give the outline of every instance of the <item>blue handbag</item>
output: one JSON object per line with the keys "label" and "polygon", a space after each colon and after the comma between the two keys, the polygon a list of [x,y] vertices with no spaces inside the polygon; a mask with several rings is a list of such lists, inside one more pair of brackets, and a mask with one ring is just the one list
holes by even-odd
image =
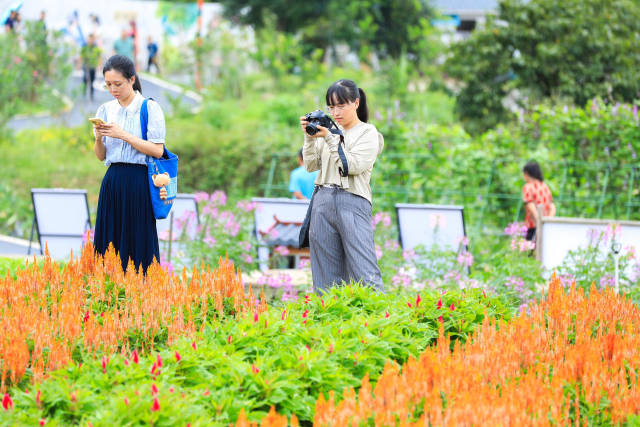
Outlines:
{"label": "blue handbag", "polygon": [[[151,156],[147,156],[148,175],[150,194],[154,215],[156,219],[163,219],[167,217],[173,205],[177,192],[177,184],[178,156],[167,150],[165,145],[162,157],[159,159]],[[148,116],[148,99],[145,99],[142,104],[140,112],[142,139],[147,140]]]}

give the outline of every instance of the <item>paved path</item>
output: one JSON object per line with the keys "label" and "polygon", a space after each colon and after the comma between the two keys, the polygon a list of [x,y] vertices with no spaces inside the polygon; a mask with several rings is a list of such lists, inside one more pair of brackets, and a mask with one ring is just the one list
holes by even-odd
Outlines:
{"label": "paved path", "polygon": [[[113,99],[103,87],[103,80],[98,75],[94,86],[95,90],[93,102],[82,96],[82,72],[73,72],[67,92],[67,96],[72,101],[73,105],[70,111],[54,116],[43,114],[33,116],[13,118],[7,126],[16,131],[57,125],[72,127],[81,125],[86,122],[87,118],[93,116],[100,105],[105,102]],[[201,97],[197,94],[189,91],[185,94],[180,87],[156,78],[151,75],[142,74],[141,81],[144,96],[150,97],[159,102],[166,114],[170,114],[173,109],[168,97],[174,98],[178,97],[183,106],[190,110],[196,109],[201,101]]]}
{"label": "paved path", "polygon": [[[0,235],[0,256],[25,256],[29,254],[29,241],[27,240],[12,237],[3,235]],[[31,252],[30,251],[31,256],[36,255],[40,255],[40,248],[39,243],[36,241],[32,243]]]}

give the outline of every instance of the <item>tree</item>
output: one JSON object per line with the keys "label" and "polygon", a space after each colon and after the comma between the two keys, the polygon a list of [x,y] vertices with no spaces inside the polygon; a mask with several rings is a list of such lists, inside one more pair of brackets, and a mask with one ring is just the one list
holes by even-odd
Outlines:
{"label": "tree", "polygon": [[397,58],[404,54],[420,56],[425,48],[423,41],[432,32],[430,21],[435,15],[434,10],[428,5],[427,0],[396,0],[391,2],[382,0],[355,0],[347,2],[340,0],[310,0],[306,1],[284,0],[221,0],[226,16],[235,21],[260,29],[269,23],[269,15],[274,17],[276,29],[289,34],[302,33],[303,40],[313,48],[325,49],[338,43],[345,43],[362,55],[367,55],[372,48],[378,55]]}
{"label": "tree", "polygon": [[484,28],[474,32],[470,38],[453,46],[452,53],[445,66],[450,75],[459,80],[462,86],[458,94],[456,108],[467,129],[475,133],[492,127],[510,115],[504,101],[507,94],[520,93],[519,101],[526,99],[534,101],[551,98],[568,100],[583,107],[590,98],[601,96],[614,100],[631,101],[637,97],[640,85],[640,6],[635,0],[530,0],[526,3],[521,0],[502,0],[496,17],[489,20]]}

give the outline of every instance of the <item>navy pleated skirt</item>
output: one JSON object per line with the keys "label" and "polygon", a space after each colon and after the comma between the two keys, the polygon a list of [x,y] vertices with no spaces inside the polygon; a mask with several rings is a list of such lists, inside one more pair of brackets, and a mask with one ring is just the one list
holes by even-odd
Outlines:
{"label": "navy pleated skirt", "polygon": [[95,251],[103,255],[111,242],[119,254],[122,262],[123,270],[128,266],[128,259],[132,259],[137,270],[142,266],[144,273],[155,258],[159,263],[159,246],[157,234],[156,223],[150,198],[147,166],[138,164],[122,163],[115,163],[110,165],[102,181],[99,197],[94,240]]}

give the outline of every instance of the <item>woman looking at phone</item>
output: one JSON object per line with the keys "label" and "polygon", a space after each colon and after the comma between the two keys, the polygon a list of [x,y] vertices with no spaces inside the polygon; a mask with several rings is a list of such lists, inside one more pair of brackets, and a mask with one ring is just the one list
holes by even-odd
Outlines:
{"label": "woman looking at phone", "polygon": [[376,256],[371,222],[372,200],[370,179],[375,160],[384,147],[383,138],[374,125],[368,123],[368,110],[365,92],[351,80],[343,79],[331,84],[326,93],[326,101],[329,112],[338,124],[343,136],[331,133],[326,127],[317,126],[318,132],[311,137],[306,131],[308,122],[304,116],[299,119],[304,136],[303,161],[307,171],[320,171],[315,182],[317,190],[313,198],[309,231],[309,240],[314,290],[318,293],[325,292],[330,287],[344,282],[359,281],[380,291],[384,290]]}
{"label": "woman looking at phone", "polygon": [[123,270],[127,269],[128,261],[132,260],[136,269],[140,268],[145,272],[154,259],[159,261],[159,247],[155,219],[150,197],[147,167],[147,156],[160,158],[163,153],[165,138],[165,121],[161,107],[150,99],[147,104],[148,110],[147,140],[142,139],[140,111],[144,99],[140,82],[131,59],[121,55],[114,55],[104,64],[103,73],[106,87],[114,99],[101,105],[96,114],[97,120],[93,120],[95,137],[94,150],[96,157],[108,167],[102,182],[99,197],[94,241],[95,251],[103,256],[111,242],[120,256]]}

